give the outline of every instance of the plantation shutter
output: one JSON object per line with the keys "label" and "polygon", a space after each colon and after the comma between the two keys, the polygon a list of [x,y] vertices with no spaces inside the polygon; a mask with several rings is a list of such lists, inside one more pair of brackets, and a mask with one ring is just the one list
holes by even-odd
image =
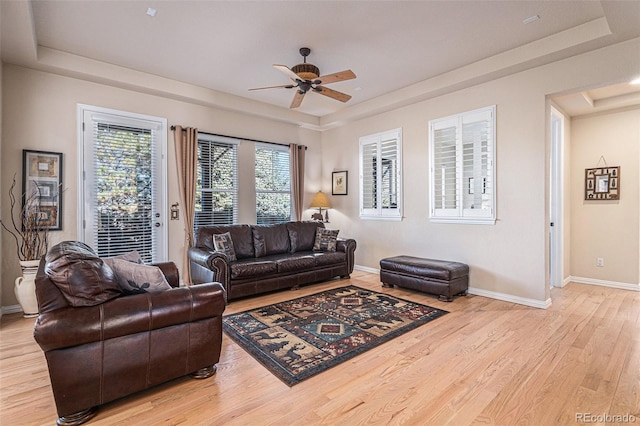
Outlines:
{"label": "plantation shutter", "polygon": [[380,154],[378,158],[379,170],[379,177],[381,204],[381,209],[393,209],[398,207],[398,194],[399,190],[398,185],[399,178],[398,147],[398,141],[394,134],[381,139],[379,148]]}
{"label": "plantation shutter", "polygon": [[287,146],[270,145],[257,143],[255,150],[256,207],[256,224],[272,224],[290,221],[292,216],[291,185],[289,154],[289,150]]}
{"label": "plantation shutter", "polygon": [[85,192],[84,196],[85,212],[85,241],[102,257],[110,257],[137,250],[145,263],[162,260],[165,256],[163,246],[156,228],[162,226],[162,218],[158,207],[163,193],[163,181],[159,175],[162,152],[158,139],[161,123],[121,116],[87,112],[89,119],[84,121],[85,126],[90,125],[91,132],[90,143],[85,142]]}
{"label": "plantation shutter", "polygon": [[361,149],[362,151],[361,157],[362,165],[362,209],[361,213],[367,213],[371,214],[377,211],[377,183],[376,170],[378,169],[377,158],[377,143],[369,143],[367,144],[363,144]]}
{"label": "plantation shutter", "polygon": [[495,172],[494,168],[495,146],[495,107],[491,107],[436,120],[430,121],[431,175],[431,217],[455,220],[477,220],[480,224],[495,221]]}
{"label": "plantation shutter", "polygon": [[238,198],[237,194],[238,178],[237,155],[238,140],[220,136],[209,135],[200,133],[198,139],[198,161],[194,229],[205,226],[237,223],[238,213]]}
{"label": "plantation shutter", "polygon": [[390,131],[360,138],[360,217],[365,218],[401,218],[401,128]]}
{"label": "plantation shutter", "polygon": [[435,198],[435,209],[440,216],[455,216],[459,215],[459,209],[458,172],[459,168],[458,159],[458,128],[456,120],[446,120],[433,125],[432,131],[434,144],[434,152],[433,156],[434,162],[432,184]]}

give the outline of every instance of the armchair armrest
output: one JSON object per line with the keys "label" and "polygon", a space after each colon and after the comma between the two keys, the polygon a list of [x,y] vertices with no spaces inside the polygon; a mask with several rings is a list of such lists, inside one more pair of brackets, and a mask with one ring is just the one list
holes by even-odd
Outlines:
{"label": "armchair armrest", "polygon": [[180,283],[179,278],[179,271],[177,265],[173,262],[160,262],[158,263],[154,263],[151,265],[159,267],[162,272],[167,280],[171,287],[179,287]]}
{"label": "armchair armrest", "polygon": [[219,283],[208,283],[199,286],[174,288],[160,293],[146,293],[116,298],[99,305],[88,307],[68,307],[40,314],[34,328],[34,338],[45,352],[50,350],[81,345],[185,323],[222,315],[226,306],[225,291]]}
{"label": "armchair armrest", "polygon": [[230,262],[228,256],[223,253],[215,251],[211,251],[196,247],[191,247],[188,251],[188,255],[190,262],[190,266],[191,278],[194,284],[210,282],[220,282],[228,294],[231,273],[230,270]]}

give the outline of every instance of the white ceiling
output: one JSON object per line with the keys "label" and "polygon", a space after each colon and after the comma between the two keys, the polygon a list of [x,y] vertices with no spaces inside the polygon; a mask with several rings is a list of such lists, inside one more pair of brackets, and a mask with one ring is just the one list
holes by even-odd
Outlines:
{"label": "white ceiling", "polygon": [[[307,61],[319,66],[322,75],[350,69],[358,76],[355,80],[333,83],[329,87],[354,96],[346,104],[312,93],[306,95],[299,112],[317,117],[333,116],[368,105],[397,104],[394,92],[405,98],[431,97],[448,88],[454,88],[539,65],[640,36],[640,1],[484,1],[188,1],[184,0],[72,1],[2,1],[2,61],[33,67],[53,68],[62,73],[78,73],[67,54],[72,54],[76,62],[92,60],[154,75],[246,99],[245,105],[269,104],[287,110],[294,92],[290,88],[248,92],[249,88],[286,84],[290,81],[271,64],[294,65],[303,61],[297,50],[305,45],[313,50]],[[586,98],[580,93],[577,99],[597,101],[600,97],[623,96],[640,88],[623,84],[614,93],[591,91]],[[55,54],[68,56],[66,65],[43,64],[44,58]],[[467,71],[468,76],[450,79],[450,83],[438,85],[438,79],[461,70]],[[584,113],[584,107],[575,107],[575,99],[562,98],[570,113]],[[537,21],[525,25],[522,20],[538,15]],[[146,14],[148,7],[156,9],[155,18]]]}

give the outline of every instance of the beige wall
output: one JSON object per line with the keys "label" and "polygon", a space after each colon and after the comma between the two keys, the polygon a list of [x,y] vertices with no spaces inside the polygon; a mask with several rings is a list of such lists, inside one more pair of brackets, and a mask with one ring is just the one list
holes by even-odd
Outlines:
{"label": "beige wall", "polygon": [[[340,235],[357,239],[356,263],[366,268],[378,268],[379,258],[403,253],[466,262],[471,266],[471,287],[478,293],[543,307],[549,298],[548,279],[548,95],[628,80],[640,71],[640,39],[631,41],[550,64],[374,116],[347,123],[321,134],[292,125],[168,99],[13,66],[5,65],[3,76],[2,183],[2,194],[6,193],[6,182],[19,168],[22,148],[63,151],[65,155],[64,231],[56,233],[55,240],[75,238],[77,201],[76,104],[81,103],[168,118],[168,123],[196,126],[203,130],[242,137],[283,142],[299,142],[307,145],[307,203],[318,188],[330,193],[332,170],[349,170],[349,196],[332,196],[331,227],[341,230]],[[491,226],[430,223],[428,217],[428,120],[494,104],[497,106],[497,223]],[[401,222],[362,221],[358,215],[358,137],[399,127],[403,128],[404,206],[405,219]],[[14,250],[5,237],[2,248],[3,306],[15,304],[12,288],[13,279],[19,273],[16,259],[9,255]],[[182,248],[182,223],[171,222],[169,231],[171,260],[180,260]],[[178,200],[174,175],[169,175],[169,204]],[[169,131],[169,172],[175,171],[172,136]],[[6,219],[8,213],[3,205],[2,217]]]}
{"label": "beige wall", "polygon": [[[323,133],[323,176],[327,179],[332,170],[349,170],[349,197],[332,197],[335,209],[332,226],[358,241],[355,264],[370,268],[378,268],[380,259],[387,256],[405,254],[467,262],[471,269],[470,285],[480,294],[488,294],[534,305],[544,304],[549,297],[548,278],[548,180],[549,155],[547,95],[584,87],[628,80],[640,70],[639,44],[637,40],[554,63],[345,125]],[[497,223],[492,226],[431,223],[428,218],[428,163],[428,120],[494,104],[497,106]],[[358,214],[358,140],[362,136],[399,127],[403,130],[404,205],[404,220],[400,222],[360,220]]]}
{"label": "beige wall", "polygon": [[[203,131],[281,143],[300,143],[308,146],[306,174],[307,204],[321,181],[321,149],[319,133],[293,125],[145,94],[5,64],[3,75],[3,116],[5,125],[2,130],[3,143],[1,148],[2,164],[0,178],[4,184],[0,189],[4,200],[14,172],[21,179],[22,148],[64,152],[64,204],[63,230],[51,233],[52,242],[77,238],[77,182],[78,178],[77,131],[77,103],[167,118],[169,126],[175,124],[197,127]],[[13,293],[13,282],[20,272],[13,242],[4,236],[2,244],[1,278],[3,283],[2,294],[2,307],[11,306],[17,303]],[[169,221],[169,258],[181,265],[183,245],[183,221]],[[172,132],[168,130],[168,205],[178,201],[176,170]],[[245,222],[255,221],[255,214],[252,218],[244,211],[240,219]],[[246,175],[245,170],[253,171],[253,166],[240,164],[240,173]],[[3,202],[2,211],[3,220],[10,218],[7,206]],[[245,183],[252,184],[249,178]]]}
{"label": "beige wall", "polygon": [[[575,118],[571,122],[571,153],[572,158],[571,175],[571,221],[572,225],[571,240],[571,276],[578,280],[598,280],[615,285],[622,284],[639,285],[640,255],[639,178],[640,156],[640,108]],[[584,169],[605,166],[604,160],[608,166],[620,166],[620,199],[613,201],[584,201]],[[596,258],[604,258],[604,267],[596,267]]]}

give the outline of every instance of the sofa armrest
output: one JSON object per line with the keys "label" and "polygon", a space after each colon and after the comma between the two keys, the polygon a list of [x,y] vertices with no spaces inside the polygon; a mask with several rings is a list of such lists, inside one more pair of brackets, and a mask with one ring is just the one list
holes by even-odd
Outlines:
{"label": "sofa armrest", "polygon": [[34,328],[34,337],[42,349],[46,351],[85,344],[191,322],[223,315],[226,305],[225,291],[219,283],[208,283],[196,286],[175,288],[159,293],[146,293],[120,297],[95,306],[78,308],[70,307],[40,314]]}
{"label": "sofa armrest", "polygon": [[347,256],[347,262],[349,274],[353,273],[354,265],[355,250],[357,246],[355,239],[350,239],[338,238],[337,241],[336,250],[339,251],[345,252]]}
{"label": "sofa armrest", "polygon": [[220,282],[228,294],[231,274],[230,267],[230,262],[228,256],[223,253],[215,251],[211,251],[196,247],[192,247],[188,249],[188,255],[190,263],[191,280],[195,284],[210,282]]}

